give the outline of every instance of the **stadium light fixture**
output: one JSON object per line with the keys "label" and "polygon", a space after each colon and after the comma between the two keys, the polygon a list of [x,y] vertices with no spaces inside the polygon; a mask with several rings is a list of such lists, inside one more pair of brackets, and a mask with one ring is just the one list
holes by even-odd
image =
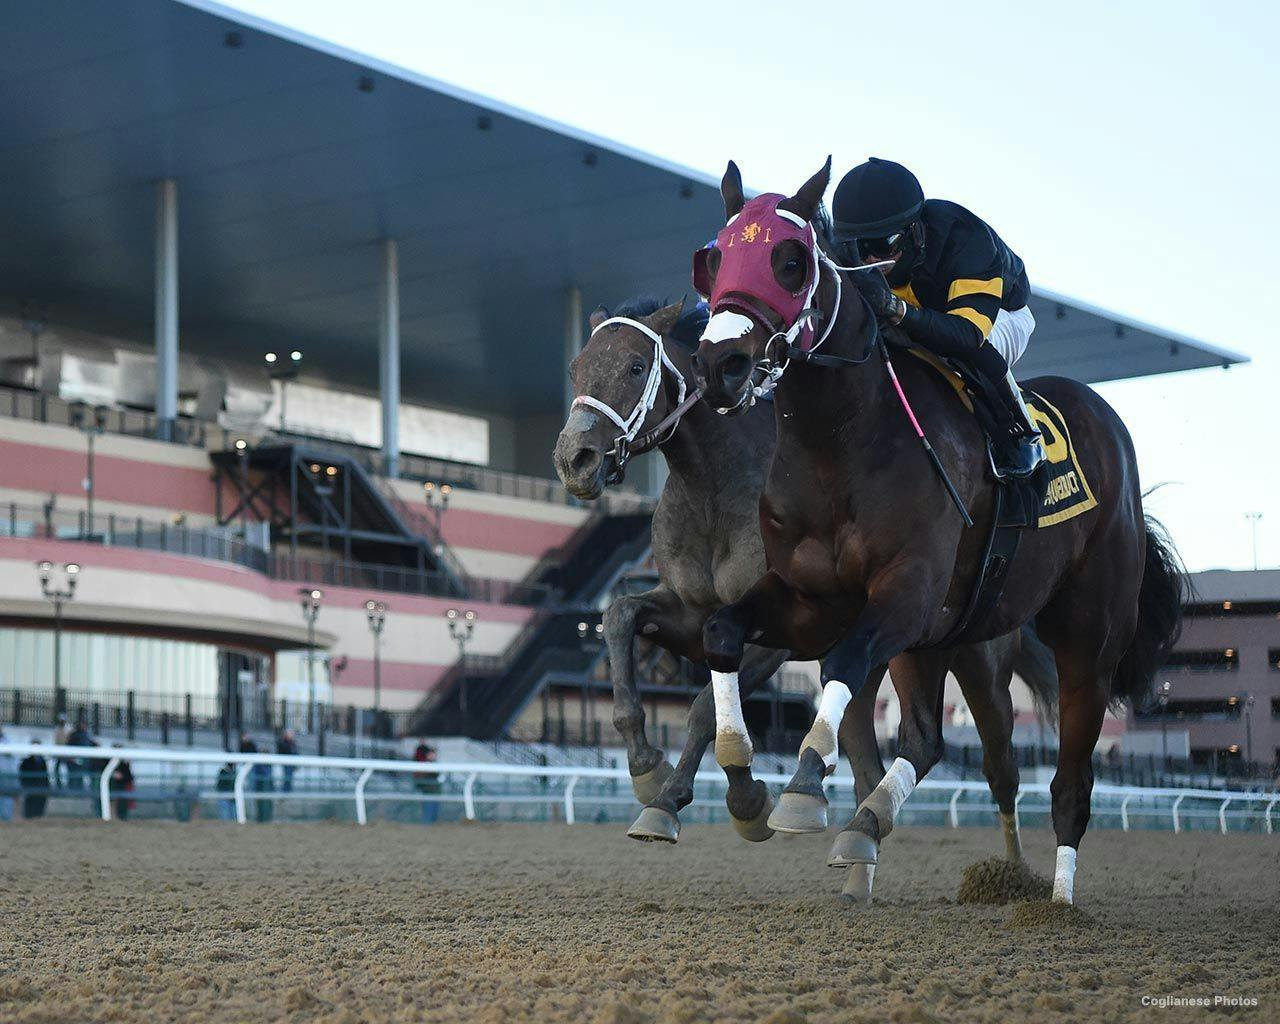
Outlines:
{"label": "stadium light fixture", "polygon": [[52,604],[54,612],[54,678],[55,702],[61,689],[61,647],[63,611],[65,604],[74,599],[76,587],[81,571],[80,563],[67,563],[62,566],[62,583],[60,587],[52,584],[53,575],[55,567],[53,562],[47,559],[38,561],[36,565],[43,597]]}

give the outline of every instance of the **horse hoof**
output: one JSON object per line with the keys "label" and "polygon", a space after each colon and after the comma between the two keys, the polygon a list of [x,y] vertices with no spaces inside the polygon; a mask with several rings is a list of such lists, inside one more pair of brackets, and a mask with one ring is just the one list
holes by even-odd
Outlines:
{"label": "horse hoof", "polygon": [[715,757],[718,764],[721,768],[739,767],[746,768],[751,765],[753,754],[753,749],[748,736],[726,731],[717,733],[715,737]]}
{"label": "horse hoof", "polygon": [[859,865],[875,865],[878,861],[878,843],[865,833],[854,829],[845,829],[838,834],[829,853],[827,863],[829,867],[844,868]]}
{"label": "horse hoof", "polygon": [[674,772],[672,765],[665,758],[657,763],[651,770],[639,775],[633,775],[631,779],[634,794],[638,802],[645,806],[652,803],[657,797],[663,786]]}
{"label": "horse hoof", "polygon": [[877,866],[873,863],[854,863],[849,866],[841,893],[841,898],[856,906],[865,906],[871,904],[874,873]]}
{"label": "horse hoof", "polygon": [[744,840],[757,843],[766,841],[776,834],[767,822],[774,808],[774,802],[772,796],[766,792],[765,802],[760,811],[751,820],[745,820],[730,816],[734,828]]}
{"label": "horse hoof", "polygon": [[645,842],[660,842],[673,844],[678,841],[680,826],[678,818],[673,814],[661,808],[647,805],[640,813],[626,834],[631,838]]}
{"label": "horse hoof", "polygon": [[777,805],[768,817],[768,826],[775,831],[793,834],[821,833],[827,829],[827,800],[809,794],[783,792],[779,798]]}

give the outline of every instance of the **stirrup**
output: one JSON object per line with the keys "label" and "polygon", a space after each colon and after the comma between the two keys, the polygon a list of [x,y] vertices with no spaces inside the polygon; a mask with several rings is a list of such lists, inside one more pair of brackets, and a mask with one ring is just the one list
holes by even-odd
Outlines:
{"label": "stirrup", "polygon": [[[988,444],[989,461],[993,472],[998,479],[1012,478],[1019,479],[1031,476],[1045,460],[1046,454],[1041,436],[1038,431],[1031,435],[1020,435],[999,443],[993,441]],[[1000,450],[997,457],[997,446]]]}

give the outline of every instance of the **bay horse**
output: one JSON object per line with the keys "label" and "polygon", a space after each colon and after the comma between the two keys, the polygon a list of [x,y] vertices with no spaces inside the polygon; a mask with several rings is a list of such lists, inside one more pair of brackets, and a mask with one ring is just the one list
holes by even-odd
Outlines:
{"label": "bay horse", "polygon": [[[643,636],[675,654],[701,661],[702,626],[714,610],[739,598],[766,569],[757,509],[777,437],[772,408],[764,402],[736,417],[721,417],[700,401],[682,406],[692,374],[691,358],[707,319],[705,308],[681,315],[682,305],[640,300],[625,304],[612,314],[601,306],[590,315],[591,337],[570,368],[576,401],[556,444],[553,461],[566,490],[583,500],[597,500],[611,482],[619,482],[628,458],[650,447],[659,449],[670,471],[653,517],[653,552],[661,583],[648,593],[618,597],[603,615],[614,690],[614,723],[625,742],[635,795],[646,806],[629,833],[633,838],[671,842],[679,838],[679,813],[693,798],[693,777],[715,732],[713,698],[709,686],[693,701],[684,751],[674,771],[645,737],[643,705],[636,687],[634,637]],[[1058,683],[1046,651],[1030,630],[951,651],[906,653],[895,658],[889,671],[898,688],[940,688],[949,669],[954,671],[977,725],[984,752],[984,770],[1000,812],[1008,859],[1023,859],[1014,809],[1019,774],[1012,747],[1013,711],[1009,687],[1015,669],[1032,689],[1038,708],[1052,709]],[[884,776],[873,720],[883,665],[845,712],[839,738],[853,769],[858,800],[866,798]],[[729,765],[727,802],[735,828],[751,841],[770,838],[766,817],[773,806],[745,768]],[[744,696],[769,679],[787,654],[759,649],[739,681]],[[869,872],[851,871],[846,893],[858,899],[870,896]],[[651,383],[654,365],[660,367],[657,385]]]}
{"label": "bay horse", "polygon": [[[1039,636],[1053,649],[1059,677],[1059,758],[1050,794],[1057,847],[1053,899],[1073,903],[1077,852],[1090,815],[1092,756],[1109,703],[1148,699],[1153,676],[1179,634],[1184,576],[1170,542],[1144,513],[1133,443],[1117,414],[1090,387],[1058,376],[1038,378],[1027,385],[1063,413],[1097,506],[1055,526],[1025,531],[996,601],[954,638],[983,561],[995,490],[980,428],[943,375],[914,357],[891,357],[868,306],[847,274],[830,259],[812,223],[830,178],[830,159],[792,196],[769,194],[746,201],[738,168],[730,161],[721,185],[727,225],[694,267],[700,292],[710,295],[712,315],[691,365],[706,402],[725,414],[741,413],[761,387],[772,386],[778,441],[759,506],[768,571],[739,598],[713,614],[704,625],[703,649],[711,671],[717,718],[716,755],[721,764],[749,765],[752,753],[738,698],[738,669],[745,643],[788,650],[794,659],[823,658],[824,695],[815,723],[801,745],[799,766],[770,819],[771,827],[804,833],[826,826],[822,778],[833,766],[841,710],[875,667],[905,652],[998,637],[1033,619]],[[872,864],[903,802],[940,755],[940,695],[923,688],[905,694],[897,759],[833,845],[831,860]],[[967,528],[918,442],[917,419],[975,523]],[[888,375],[894,370],[914,409],[909,412]]]}

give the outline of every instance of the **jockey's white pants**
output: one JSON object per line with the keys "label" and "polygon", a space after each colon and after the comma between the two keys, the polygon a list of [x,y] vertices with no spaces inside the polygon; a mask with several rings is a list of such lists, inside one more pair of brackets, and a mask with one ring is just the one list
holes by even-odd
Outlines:
{"label": "jockey's white pants", "polygon": [[1015,311],[1000,310],[987,339],[1011,367],[1016,363],[1027,347],[1029,339],[1036,326],[1035,320],[1029,308],[1025,306]]}

